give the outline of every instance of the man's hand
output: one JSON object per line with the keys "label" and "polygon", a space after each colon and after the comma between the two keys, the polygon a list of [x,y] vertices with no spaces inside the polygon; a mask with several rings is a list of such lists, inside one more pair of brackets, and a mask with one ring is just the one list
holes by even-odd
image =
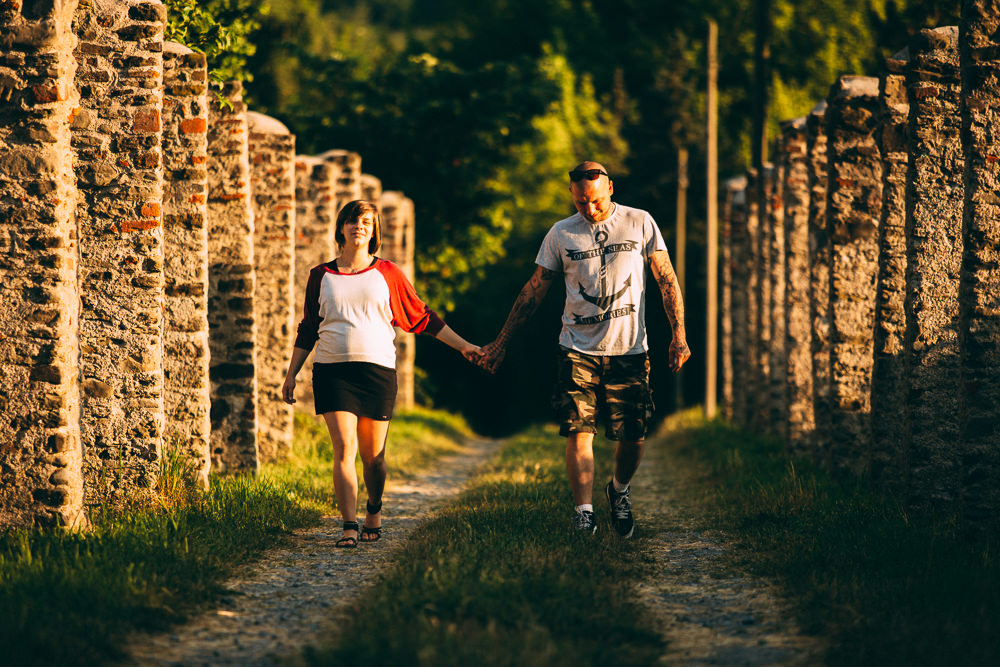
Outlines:
{"label": "man's hand", "polygon": [[476,365],[480,365],[483,354],[483,351],[481,347],[470,344],[460,350],[461,353],[466,360]]}
{"label": "man's hand", "polygon": [[476,364],[491,374],[495,374],[497,369],[505,356],[505,347],[497,341],[493,341],[487,345],[482,347],[482,353]]}
{"label": "man's hand", "polygon": [[678,372],[687,360],[691,358],[691,353],[686,341],[675,336],[672,341],[669,348],[669,361],[671,371]]}

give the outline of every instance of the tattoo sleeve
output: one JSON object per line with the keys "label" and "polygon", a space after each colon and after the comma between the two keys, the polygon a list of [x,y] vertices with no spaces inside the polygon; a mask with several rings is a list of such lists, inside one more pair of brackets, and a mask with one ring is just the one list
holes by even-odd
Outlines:
{"label": "tattoo sleeve", "polygon": [[547,293],[553,279],[559,273],[539,266],[520,292],[497,339],[500,344],[505,346],[510,339],[524,324],[532,316]]}
{"label": "tattoo sleeve", "polygon": [[668,255],[666,251],[660,251],[653,254],[650,261],[652,272],[660,290],[665,311],[672,327],[675,337],[679,336],[686,341],[686,333],[684,321],[684,306],[679,284]]}

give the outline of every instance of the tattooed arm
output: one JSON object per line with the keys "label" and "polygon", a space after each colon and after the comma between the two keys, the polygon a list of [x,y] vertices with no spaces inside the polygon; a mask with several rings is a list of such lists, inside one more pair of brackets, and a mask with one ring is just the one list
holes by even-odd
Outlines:
{"label": "tattooed arm", "polygon": [[554,278],[559,273],[537,265],[535,272],[521,290],[496,340],[482,348],[483,353],[480,365],[490,373],[494,373],[505,355],[506,347],[512,337],[534,313],[547,293]]}
{"label": "tattooed arm", "polygon": [[664,307],[672,328],[673,334],[669,352],[669,362],[672,371],[677,372],[690,357],[691,353],[686,340],[686,331],[684,321],[684,307],[679,284],[675,273],[666,250],[653,252],[650,258],[650,263],[653,275],[659,287]]}

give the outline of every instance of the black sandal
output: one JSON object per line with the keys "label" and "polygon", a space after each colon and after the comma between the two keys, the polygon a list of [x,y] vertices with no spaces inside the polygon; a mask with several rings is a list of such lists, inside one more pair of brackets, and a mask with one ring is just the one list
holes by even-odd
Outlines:
{"label": "black sandal", "polygon": [[[357,547],[359,542],[358,537],[348,536],[344,536],[335,543],[336,548],[353,548]],[[358,531],[359,529],[359,525],[357,521],[343,521],[343,531],[351,530]]]}
{"label": "black sandal", "polygon": [[[367,543],[375,542],[381,539],[382,526],[373,528],[366,526],[362,526],[361,531],[361,536],[374,536],[369,539],[360,540]],[[369,501],[366,502],[366,509],[368,514],[372,515],[380,512],[382,508],[382,502],[381,499],[375,506]]]}

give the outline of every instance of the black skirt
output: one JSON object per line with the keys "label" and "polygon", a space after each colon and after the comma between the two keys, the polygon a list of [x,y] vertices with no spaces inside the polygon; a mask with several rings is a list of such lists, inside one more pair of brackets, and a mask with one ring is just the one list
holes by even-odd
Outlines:
{"label": "black skirt", "polygon": [[342,362],[338,363],[313,363],[313,389],[316,414],[320,415],[328,412],[344,411],[379,421],[388,421],[392,417],[397,391],[396,371],[376,364],[365,362]]}

